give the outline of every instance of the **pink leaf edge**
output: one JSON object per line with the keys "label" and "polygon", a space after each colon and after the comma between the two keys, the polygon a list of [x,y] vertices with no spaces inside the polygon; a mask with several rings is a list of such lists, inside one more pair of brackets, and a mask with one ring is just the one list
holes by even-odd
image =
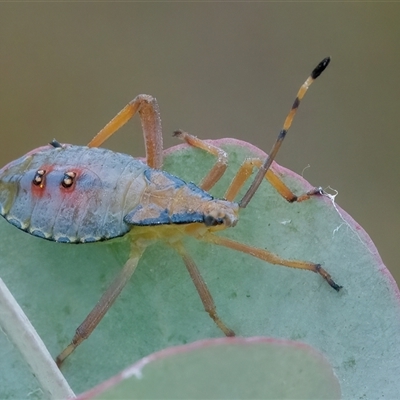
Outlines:
{"label": "pink leaf edge", "polygon": [[248,338],[240,337],[226,337],[200,340],[192,343],[178,346],[170,347],[151,354],[141,359],[114,376],[91,389],[79,395],[75,400],[87,400],[99,395],[105,391],[126,379],[135,376],[139,379],[143,376],[142,372],[144,367],[153,362],[178,354],[186,353],[200,349],[216,346],[227,345],[271,344],[303,350],[311,354],[313,358],[317,360],[332,371],[332,367],[324,356],[310,345],[300,342],[296,342],[291,340],[268,337],[261,337],[257,336]]}

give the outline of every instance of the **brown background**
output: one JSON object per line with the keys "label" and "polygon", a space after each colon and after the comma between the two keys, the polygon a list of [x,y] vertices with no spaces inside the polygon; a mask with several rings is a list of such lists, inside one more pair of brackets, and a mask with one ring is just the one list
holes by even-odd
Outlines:
{"label": "brown background", "polygon": [[[203,138],[233,137],[246,140],[269,152],[298,88],[318,61],[327,55],[332,55],[332,62],[327,71],[311,89],[300,109],[299,114],[278,158],[279,163],[301,174],[313,184],[338,190],[337,202],[365,228],[375,242],[384,261],[399,282],[399,176],[398,155],[400,150],[399,119],[400,28],[398,4],[360,3],[158,3],[0,3],[0,161],[1,165],[52,139],[83,145],[131,99],[140,92],[155,95],[160,103],[166,147],[177,143],[169,134],[180,127]],[[108,142],[107,147],[137,155],[144,155],[139,123],[135,121]]]}

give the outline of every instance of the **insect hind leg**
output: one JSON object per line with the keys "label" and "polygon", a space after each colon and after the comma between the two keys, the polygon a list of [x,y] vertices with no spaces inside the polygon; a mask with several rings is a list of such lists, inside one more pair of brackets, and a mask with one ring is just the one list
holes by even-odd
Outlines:
{"label": "insect hind leg", "polygon": [[86,339],[87,339],[100,322],[121,292],[133,274],[138,264],[139,260],[145,249],[145,246],[132,245],[130,257],[121,271],[110,285],[106,291],[92,310],[78,328],[70,344],[57,356],[56,361],[59,368],[66,358]]}
{"label": "insect hind leg", "polygon": [[163,142],[161,121],[158,104],[155,98],[149,95],[140,94],[131,101],[89,142],[88,147],[98,147],[123,126],[138,112],[140,116],[145,143],[147,164],[152,168],[161,169],[163,162]]}
{"label": "insect hind leg", "polygon": [[[247,158],[242,164],[231,183],[226,192],[224,198],[229,201],[234,201],[243,186],[252,174],[254,167],[259,168],[262,166],[263,160],[256,158]],[[322,195],[323,192],[322,188],[315,188],[299,196],[295,195],[292,191],[272,169],[268,169],[264,176],[280,195],[289,202],[300,202],[308,199],[316,195]]]}

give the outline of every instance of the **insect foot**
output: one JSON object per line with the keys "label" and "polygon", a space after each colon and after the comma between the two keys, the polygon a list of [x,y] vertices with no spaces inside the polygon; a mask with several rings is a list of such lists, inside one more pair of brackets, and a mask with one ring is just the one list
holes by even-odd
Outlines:
{"label": "insect foot", "polygon": [[341,291],[339,290],[343,287],[335,283],[331,276],[327,271],[322,268],[320,264],[316,264],[315,267],[315,271],[321,275],[328,283],[331,287],[337,291]]}

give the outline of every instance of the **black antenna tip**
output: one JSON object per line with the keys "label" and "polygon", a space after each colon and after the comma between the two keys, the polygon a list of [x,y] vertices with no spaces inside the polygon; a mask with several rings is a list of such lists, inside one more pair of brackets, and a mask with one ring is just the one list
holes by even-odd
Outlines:
{"label": "black antenna tip", "polygon": [[311,75],[312,78],[315,79],[324,71],[329,64],[330,62],[330,57],[325,57],[312,72]]}

